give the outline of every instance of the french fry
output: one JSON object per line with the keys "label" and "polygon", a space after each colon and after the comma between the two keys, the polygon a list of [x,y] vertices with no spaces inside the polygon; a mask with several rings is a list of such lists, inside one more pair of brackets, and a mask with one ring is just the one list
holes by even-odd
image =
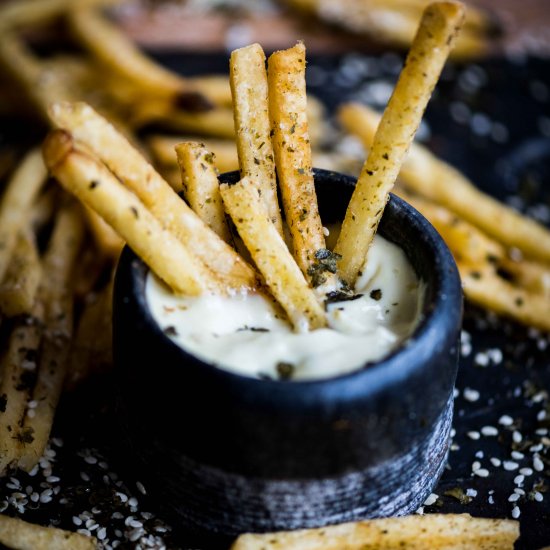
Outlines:
{"label": "french fry", "polygon": [[474,303],[502,315],[509,317],[527,325],[536,327],[546,331],[550,331],[550,298],[541,295],[516,286],[500,277],[493,266],[489,264],[481,265],[472,265],[458,261],[458,265],[465,293],[468,299]]}
{"label": "french fry", "polygon": [[58,199],[59,187],[53,185],[46,188],[46,190],[39,195],[32,207],[30,214],[30,225],[35,232],[36,233],[46,224],[52,219],[53,215]]}
{"label": "french fry", "polygon": [[74,100],[75,98],[64,84],[53,74],[48,74],[38,59],[34,56],[21,39],[10,31],[5,31],[0,42],[0,65],[29,100],[35,111],[40,115],[42,119],[47,120],[48,105],[54,101],[65,100]]}
{"label": "french fry", "polygon": [[239,169],[239,164],[236,145],[233,141],[212,138],[208,139],[198,138],[186,135],[179,136],[153,135],[147,141],[149,147],[156,162],[166,167],[177,166],[177,159],[174,150],[176,145],[182,142],[195,141],[199,141],[204,144],[207,150],[213,153],[216,161],[215,164],[220,173],[232,171]]}
{"label": "french fry", "polygon": [[230,81],[233,99],[234,121],[241,177],[245,177],[255,185],[266,207],[270,218],[281,235],[283,235],[282,221],[277,196],[277,187],[273,147],[270,136],[271,128],[269,116],[268,85],[265,63],[265,54],[258,43],[235,50],[231,53],[230,64]]}
{"label": "french fry", "polygon": [[95,550],[97,547],[97,540],[93,537],[67,531],[52,527],[45,527],[27,522],[20,519],[9,517],[4,515],[0,515],[0,542],[3,546],[20,550]]}
{"label": "french fry", "polygon": [[43,308],[42,303],[36,303],[32,315],[18,320],[13,328],[8,340],[7,351],[2,360],[3,377],[0,386],[0,395],[4,396],[4,405],[3,410],[0,414],[0,476],[4,474],[7,467],[17,462],[21,454],[23,442],[29,439],[30,433],[22,429],[25,411],[28,403],[33,383],[37,373],[37,362],[42,334]]}
{"label": "french fry", "polygon": [[98,214],[89,208],[85,207],[84,210],[85,216],[94,239],[99,251],[107,257],[118,258],[124,245],[124,241]]}
{"label": "french fry", "polygon": [[[141,113],[138,112],[137,119],[138,122],[159,122],[171,129],[195,134],[228,139],[233,139],[235,135],[233,116],[232,110],[228,108],[215,108],[205,112],[188,112],[177,110],[169,106],[158,113],[154,113],[155,105],[151,103],[142,107]],[[140,106],[137,106],[139,112]]]}
{"label": "french fry", "polygon": [[[542,262],[550,263],[550,231],[534,221],[523,216],[477,189],[466,177],[453,167],[436,157],[420,144],[414,143],[411,147],[408,158],[403,164],[399,177],[403,185],[408,189],[428,199],[444,206],[475,226],[507,247],[516,247],[529,257]],[[342,107],[339,114],[339,120],[348,131],[358,136],[368,148],[372,142],[379,118],[377,113],[365,106],[357,104],[349,104]]]}
{"label": "french fry", "polygon": [[0,202],[0,280],[2,280],[11,260],[18,233],[25,222],[26,214],[46,179],[47,173],[39,149],[32,149],[25,157],[11,178]]}
{"label": "french fry", "polygon": [[165,229],[140,200],[121,184],[116,177],[91,155],[80,149],[69,134],[62,130],[56,130],[49,134],[44,143],[44,157],[50,171],[65,188],[79,198],[84,204],[97,212],[175,292],[192,295],[217,288],[217,281],[212,273],[173,235]]}
{"label": "french fry", "polygon": [[[285,0],[290,6],[303,12],[315,15],[332,25],[338,25],[353,32],[404,48],[409,47],[414,38],[418,20],[429,3],[429,0],[414,2],[403,0],[396,1],[376,0],[345,0],[335,3],[330,0]],[[465,19],[464,30],[458,38],[456,46],[450,54],[452,58],[463,59],[485,55],[490,49],[490,39],[499,31],[500,27],[495,18],[469,4]]]}
{"label": "french fry", "polygon": [[13,0],[5,3],[0,9],[0,28],[15,29],[38,25],[43,25],[49,23],[66,12],[69,7],[77,2],[80,6],[89,5],[111,5],[117,3],[118,0],[27,0],[23,1],[19,0]]}
{"label": "french fry", "polygon": [[330,526],[315,529],[273,533],[241,535],[233,545],[230,550],[391,550],[399,548],[410,550],[438,549],[469,550],[513,550],[515,541],[519,538],[519,522],[510,520],[475,518],[467,514],[444,515],[440,514],[429,514],[371,520]]}
{"label": "french fry", "polygon": [[109,70],[134,83],[154,96],[178,97],[180,101],[185,103],[189,110],[206,110],[211,107],[210,101],[193,87],[192,82],[185,79],[152,61],[139,51],[135,45],[114,25],[109,22],[98,10],[84,8],[75,4],[74,8],[69,12],[69,22],[71,29],[79,41],[89,52],[94,57]]}
{"label": "french fry", "polygon": [[111,318],[112,284],[108,284],[100,292],[89,297],[85,304],[71,348],[68,371],[64,386],[70,390],[75,388],[94,372],[99,371],[107,365],[112,365]]}
{"label": "french fry", "polygon": [[292,48],[274,53],[269,57],[268,65],[269,107],[277,171],[287,223],[292,237],[294,256],[305,277],[311,278],[310,271],[316,260],[316,253],[326,247],[318,209],[312,170],[311,149],[309,140],[306,108],[305,73],[305,47],[301,42]]}
{"label": "french fry", "polygon": [[271,221],[265,206],[251,183],[245,179],[235,184],[221,184],[220,189],[226,210],[231,217],[242,239],[263,276],[270,291],[286,312],[296,331],[305,331],[326,326],[326,321],[324,312],[288,249],[283,239]]}
{"label": "french fry", "polygon": [[231,236],[224,212],[213,154],[208,152],[204,145],[196,142],[185,142],[177,145],[175,149],[181,172],[182,185],[185,198],[195,213],[221,238],[226,242],[230,242]]}
{"label": "french fry", "polygon": [[30,471],[42,456],[48,441],[55,413],[65,378],[69,350],[73,329],[73,293],[70,282],[78,255],[83,242],[84,228],[80,213],[72,204],[67,204],[58,211],[53,231],[43,261],[43,275],[38,297],[44,308],[44,329],[36,383],[32,392],[32,399],[36,406],[28,411],[22,427],[22,438],[23,448],[18,465],[23,470]]}
{"label": "french fry", "polygon": [[340,275],[349,285],[353,285],[362,266],[384,210],[387,201],[432,92],[438,79],[449,52],[452,47],[464,16],[464,7],[459,3],[439,2],[430,5],[425,11],[405,64],[379,125],[370,151],[349,204],[335,251],[343,257],[339,265]]}
{"label": "french fry", "polygon": [[125,185],[129,187],[162,223],[182,241],[189,249],[195,255],[231,289],[254,288],[256,284],[256,273],[232,248],[207,227],[197,215],[176,195],[174,191],[115,128],[88,106],[84,104],[55,104],[51,110],[52,118],[58,127],[68,129],[74,136],[76,140],[82,142],[94,152]]}
{"label": "french fry", "polygon": [[35,299],[41,275],[41,264],[34,236],[30,228],[25,228],[18,233],[14,251],[4,279],[0,285],[0,311],[6,316],[11,317],[24,314],[31,314]]}

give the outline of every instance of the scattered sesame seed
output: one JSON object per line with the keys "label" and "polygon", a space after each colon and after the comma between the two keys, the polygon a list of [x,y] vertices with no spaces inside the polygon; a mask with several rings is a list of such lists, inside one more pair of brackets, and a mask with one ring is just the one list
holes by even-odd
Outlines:
{"label": "scattered sesame seed", "polygon": [[514,484],[519,485],[520,485],[524,482],[525,476],[521,474],[518,474],[514,479]]}
{"label": "scattered sesame seed", "polygon": [[534,470],[538,472],[542,472],[544,469],[544,464],[538,455],[535,455],[533,459],[533,466]]}
{"label": "scattered sesame seed", "polygon": [[489,476],[489,470],[488,470],[484,468],[482,468],[475,470],[473,473],[477,476],[485,478]]}
{"label": "scattered sesame seed", "polygon": [[543,494],[538,491],[535,491],[533,496],[534,500],[538,502],[542,502],[544,499],[544,498]]}
{"label": "scattered sesame seed", "polygon": [[521,442],[523,438],[521,433],[516,430],[516,431],[513,432],[512,437],[514,443],[521,443]]}
{"label": "scattered sesame seed", "polygon": [[498,429],[492,426],[485,426],[481,428],[481,434],[488,437],[491,436],[497,436],[499,432],[498,433]]}
{"label": "scattered sesame seed", "polygon": [[480,439],[480,435],[479,432],[475,431],[470,431],[466,434],[470,439],[474,440],[478,440]]}
{"label": "scattered sesame seed", "polygon": [[510,426],[512,425],[514,421],[513,420],[510,416],[506,415],[502,415],[504,416],[501,416],[498,422],[502,425],[505,426]]}
{"label": "scattered sesame seed", "polygon": [[515,506],[512,511],[512,516],[514,519],[518,519],[520,516],[521,512],[518,506]]}
{"label": "scattered sesame seed", "polygon": [[472,497],[476,497],[478,493],[478,491],[472,488],[467,488],[466,493],[467,496]]}
{"label": "scattered sesame seed", "polygon": [[524,475],[525,476],[529,476],[533,474],[533,470],[530,468],[526,467],[519,469],[520,474]]}
{"label": "scattered sesame seed", "polygon": [[520,495],[516,493],[513,493],[508,497],[508,501],[511,502],[516,502],[520,499]]}
{"label": "scattered sesame seed", "polygon": [[494,467],[500,467],[502,463],[500,459],[493,457],[491,457],[490,460]]}
{"label": "scattered sesame seed", "polygon": [[503,468],[508,471],[513,471],[517,469],[518,469],[519,465],[515,462],[511,461],[504,461],[503,464]]}
{"label": "scattered sesame seed", "polygon": [[524,454],[518,451],[512,451],[511,454],[512,458],[513,458],[516,460],[522,460],[525,456]]}
{"label": "scattered sesame seed", "polygon": [[464,399],[465,399],[470,402],[474,402],[480,399],[480,394],[477,390],[469,388],[465,388],[463,392]]}
{"label": "scattered sesame seed", "polygon": [[438,499],[439,497],[437,494],[433,493],[431,493],[427,498],[424,503],[424,506],[430,506],[434,504]]}

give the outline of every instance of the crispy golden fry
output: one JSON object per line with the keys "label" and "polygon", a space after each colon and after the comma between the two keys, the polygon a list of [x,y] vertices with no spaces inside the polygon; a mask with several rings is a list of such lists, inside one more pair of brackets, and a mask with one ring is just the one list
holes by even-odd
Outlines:
{"label": "crispy golden fry", "polygon": [[35,198],[46,179],[47,174],[39,149],[33,149],[23,160],[11,178],[0,202],[0,280],[2,280],[11,261],[18,232],[24,225],[29,216],[27,214]]}
{"label": "crispy golden fry", "polygon": [[191,295],[218,288],[218,282],[212,273],[171,233],[164,229],[160,223],[140,200],[121,184],[115,176],[90,154],[80,149],[71,136],[63,130],[57,130],[49,134],[44,144],[44,157],[50,171],[66,189],[77,196],[84,204],[97,212],[175,292],[183,293]]}
{"label": "crispy golden fry", "polygon": [[230,550],[391,550],[395,549],[416,550],[432,549],[449,550],[512,550],[519,535],[519,522],[510,520],[472,518],[469,514],[448,515],[438,514],[429,514],[373,520],[336,525],[315,529],[274,533],[241,535],[233,545]]}
{"label": "crispy golden fry", "polygon": [[305,75],[305,46],[299,42],[295,47],[271,54],[268,63],[269,107],[277,171],[287,223],[292,236],[294,256],[304,275],[311,277],[311,269],[316,260],[316,253],[326,247],[318,209],[312,170],[311,148],[309,140],[306,108]]}
{"label": "crispy golden fry", "polygon": [[99,292],[88,297],[78,324],[77,330],[71,346],[71,351],[67,376],[65,382],[65,387],[70,390],[76,387],[94,372],[99,372],[112,364],[112,344],[111,340],[112,330],[112,285],[110,283]]}
{"label": "crispy golden fry", "polygon": [[[363,34],[376,40],[393,44],[405,48],[410,46],[414,38],[418,22],[424,9],[428,6],[431,0],[424,0],[412,2],[405,0],[341,0],[337,3],[330,0],[285,0],[288,5],[303,12],[315,15],[332,25],[336,24],[358,34]],[[469,4],[465,19],[464,30],[458,38],[455,47],[451,53],[451,57],[460,59],[483,56],[490,50],[490,40],[500,27],[495,18]]]}
{"label": "crispy golden fry", "polygon": [[536,327],[546,331],[550,331],[550,298],[542,296],[538,293],[529,291],[516,286],[500,277],[494,266],[490,264],[480,265],[473,265],[462,262],[457,262],[461,276],[465,294],[473,303],[494,311],[499,314],[510,317],[524,324]]}
{"label": "crispy golden fry", "polygon": [[[512,317],[521,322],[528,318],[528,312],[538,295],[544,307],[550,310],[550,269],[544,265],[523,260],[519,261],[509,257],[505,248],[499,243],[493,240],[477,228],[443,207],[422,198],[404,193],[398,193],[423,214],[433,224],[449,246],[456,260],[461,267],[461,273],[471,278],[483,272],[492,280],[498,278],[504,285],[487,283],[494,293],[505,288],[518,290],[519,294],[503,299],[503,303],[497,311]],[[479,291],[475,291],[481,284],[474,286],[470,283],[465,286],[466,296],[476,303],[480,303],[481,297]],[[515,307],[514,299],[519,297],[521,302],[526,295],[525,305]],[[485,306],[498,299],[487,297]],[[541,314],[534,312],[534,316]]]}
{"label": "crispy golden fry", "polygon": [[56,78],[55,74],[49,75],[20,38],[6,30],[0,41],[0,65],[12,79],[12,82],[18,85],[42,119],[47,120],[47,112],[49,104],[54,101],[75,99],[71,94],[66,86]]}
{"label": "crispy golden fry", "polygon": [[53,185],[46,188],[46,190],[39,195],[32,207],[30,215],[30,224],[35,233],[53,218],[53,214],[58,200],[59,188]]}
{"label": "crispy golden fry", "polygon": [[22,444],[29,439],[30,433],[22,429],[25,411],[32,389],[30,385],[37,372],[37,362],[42,334],[43,308],[42,303],[36,303],[32,315],[17,321],[9,337],[7,351],[2,360],[3,377],[0,386],[0,395],[4,396],[5,402],[3,410],[0,414],[0,475],[4,474],[7,467],[17,462],[23,449]]}
{"label": "crispy golden fry", "polygon": [[205,110],[211,106],[209,100],[196,90],[191,82],[161,66],[148,58],[114,25],[107,20],[99,11],[76,5],[69,13],[69,23],[72,31],[83,46],[107,69],[134,83],[151,95],[180,98],[190,110]]}
{"label": "crispy golden fry", "polygon": [[404,67],[378,127],[370,153],[365,163],[348,207],[335,251],[342,256],[339,268],[341,277],[352,286],[362,266],[384,210],[387,201],[432,92],[438,79],[449,52],[453,45],[464,15],[464,8],[460,3],[440,2],[430,5],[425,11]]}
{"label": "crispy golden fry", "polygon": [[184,196],[195,213],[221,238],[226,242],[230,242],[231,236],[225,216],[223,205],[219,189],[219,184],[215,162],[214,155],[207,150],[204,145],[196,142],[185,142],[177,145],[175,149],[181,172],[181,177]]}
{"label": "crispy golden fry", "polygon": [[101,5],[111,5],[115,4],[120,0],[17,0],[13,0],[5,3],[0,9],[0,28],[21,28],[49,23],[66,12],[68,8],[77,4],[80,6]]}
{"label": "crispy golden fry", "polygon": [[96,244],[101,253],[108,257],[118,258],[124,245],[124,240],[92,209],[85,207],[84,211],[87,222],[93,236]]}
{"label": "crispy golden fry", "polygon": [[283,239],[271,221],[264,205],[251,183],[245,179],[233,185],[221,184],[220,189],[226,210],[231,217],[242,239],[263,276],[271,293],[285,310],[296,331],[312,330],[327,325],[324,312],[288,249]]}
{"label": "crispy golden fry", "polygon": [[15,548],[19,550],[93,550],[97,549],[97,540],[93,537],[89,537],[78,533],[74,533],[56,528],[52,527],[46,527],[26,522],[20,519],[0,515],[0,543],[9,548]]}
{"label": "crispy golden fry", "polygon": [[0,285],[0,312],[9,317],[25,314],[31,314],[33,307],[41,275],[41,265],[34,235],[29,228],[24,228],[18,234],[14,251],[4,279]]}
{"label": "crispy golden fry", "polygon": [[270,137],[271,126],[269,117],[268,86],[264,51],[258,43],[235,50],[231,53],[230,64],[230,81],[233,99],[236,140],[240,167],[241,177],[246,177],[255,185],[278,232],[283,236],[282,220],[277,195],[277,187],[273,146]]}
{"label": "crispy golden fry", "polygon": [[76,140],[82,142],[94,152],[124,184],[128,186],[164,225],[172,232],[230,288],[254,288],[256,284],[256,273],[235,251],[206,226],[198,216],[176,195],[174,191],[115,128],[88,106],[79,104],[57,104],[52,107],[52,117],[58,127],[67,129],[73,134]]}
{"label": "crispy golden fry", "polygon": [[44,330],[39,361],[38,374],[32,394],[32,400],[36,406],[28,409],[22,430],[22,439],[23,447],[18,466],[26,471],[30,471],[42,456],[48,441],[65,376],[70,345],[73,329],[73,292],[71,286],[71,279],[84,236],[84,227],[79,210],[72,204],[67,204],[58,211],[53,231],[43,261],[43,274],[38,296],[44,308]]}
{"label": "crispy golden fry", "polygon": [[445,208],[420,197],[399,191],[398,194],[423,214],[437,230],[441,235],[453,253],[457,261],[461,260],[472,264],[483,263],[491,259],[502,261],[506,256],[506,251],[500,244],[494,241],[478,229]]}
{"label": "crispy golden fry", "polygon": [[236,145],[234,141],[218,139],[199,139],[195,137],[184,135],[180,136],[152,135],[147,141],[149,147],[156,162],[166,167],[177,166],[177,158],[174,151],[176,145],[182,142],[195,141],[200,141],[210,151],[214,154],[216,166],[220,173],[232,171],[239,169],[239,164]]}
{"label": "crispy golden fry", "polygon": [[[550,263],[550,231],[536,222],[525,217],[491,197],[481,192],[459,171],[436,157],[423,146],[415,143],[411,147],[408,158],[403,164],[399,177],[406,188],[444,206],[506,246],[519,248],[526,256],[546,263]],[[367,148],[372,141],[379,116],[374,110],[360,104],[347,104],[340,111],[340,120],[346,129],[360,137]]]}

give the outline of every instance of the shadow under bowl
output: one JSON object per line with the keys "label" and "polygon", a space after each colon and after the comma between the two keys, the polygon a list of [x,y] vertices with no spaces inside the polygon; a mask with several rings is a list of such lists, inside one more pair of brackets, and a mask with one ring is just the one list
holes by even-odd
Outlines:
{"label": "shadow under bowl", "polygon": [[[128,247],[123,251],[117,271],[114,304],[114,352],[119,384],[119,415],[124,452],[157,507],[209,547],[244,532],[261,532],[315,527],[352,520],[405,514],[415,511],[430,494],[444,468],[450,441],[454,383],[457,370],[458,342],[462,313],[462,289],[454,260],[438,233],[417,211],[392,194],[379,227],[380,234],[402,248],[425,287],[421,321],[411,337],[385,359],[348,374],[328,379],[289,382],[252,379],[217,368],[184,351],[166,336],[151,315],[144,295],[148,268]],[[324,170],[314,170],[321,219],[325,224],[342,220],[354,187],[353,178]],[[222,174],[221,181],[237,181],[238,173]]]}

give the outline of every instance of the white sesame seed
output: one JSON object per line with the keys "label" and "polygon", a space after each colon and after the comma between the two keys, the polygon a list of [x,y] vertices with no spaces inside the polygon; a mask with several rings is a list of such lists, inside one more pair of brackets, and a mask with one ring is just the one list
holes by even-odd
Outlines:
{"label": "white sesame seed", "polygon": [[520,499],[520,495],[516,493],[514,493],[510,495],[508,499],[509,502],[516,502]]}
{"label": "white sesame seed", "polygon": [[96,535],[99,540],[104,540],[106,537],[106,529],[107,528],[103,527],[98,530]]}
{"label": "white sesame seed", "polygon": [[523,438],[521,434],[521,433],[516,430],[516,431],[513,432],[512,437],[513,441],[516,443],[521,443],[521,442]]}
{"label": "white sesame seed", "polygon": [[489,495],[488,499],[488,503],[490,504],[494,504],[494,499],[492,495]]}
{"label": "white sesame seed", "polygon": [[546,428],[540,428],[535,431],[535,432],[537,435],[544,436],[548,434],[548,429]]}
{"label": "white sesame seed", "polygon": [[47,482],[50,483],[56,483],[60,481],[60,478],[56,476],[48,476],[46,479]]}
{"label": "white sesame seed", "polygon": [[525,476],[520,474],[521,475],[517,475],[514,479],[514,484],[519,485],[520,485],[524,482]]}
{"label": "white sesame seed", "polygon": [[484,478],[489,476],[489,472],[487,469],[483,468],[480,468],[476,470],[475,469],[473,473],[478,476]]}
{"label": "white sesame seed", "polygon": [[544,420],[546,417],[546,412],[543,408],[543,410],[539,411],[537,415],[537,420],[540,421]]}
{"label": "white sesame seed", "polygon": [[128,500],[128,496],[125,494],[121,492],[116,492],[117,497],[118,496],[122,503],[126,503]]}
{"label": "white sesame seed", "polygon": [[475,431],[470,431],[466,434],[470,439],[474,440],[478,440],[480,439],[480,435],[479,432]]}
{"label": "white sesame seed", "polygon": [[479,391],[469,388],[465,388],[463,392],[464,399],[465,399],[470,402],[474,402],[479,400],[480,396],[480,395]]}
{"label": "white sesame seed", "polygon": [[492,426],[485,426],[481,428],[481,434],[488,437],[493,436],[497,436],[499,432],[498,433],[498,429]]}
{"label": "white sesame seed", "polygon": [[504,461],[503,464],[504,469],[508,471],[512,471],[516,470],[519,466],[516,462],[510,461]]}
{"label": "white sesame seed", "polygon": [[88,464],[93,465],[97,463],[98,462],[96,457],[89,455],[91,456],[88,456],[84,457],[84,461]]}
{"label": "white sesame seed", "polygon": [[426,499],[424,503],[424,506],[430,506],[434,504],[438,499],[439,498],[437,494],[431,493]]}
{"label": "white sesame seed", "polygon": [[88,482],[90,481],[90,478],[87,473],[83,472],[80,472],[80,476],[83,481]]}
{"label": "white sesame seed", "polygon": [[529,451],[533,453],[537,453],[541,451],[543,449],[543,445],[541,444],[536,444],[538,445],[534,445],[529,448]]}
{"label": "white sesame seed", "polygon": [[514,421],[513,420],[510,416],[506,415],[502,415],[504,416],[501,416],[498,422],[502,425],[505,426],[510,426],[512,425]]}
{"label": "white sesame seed", "polygon": [[467,488],[466,493],[466,495],[472,497],[476,497],[478,493],[478,491],[472,488]]}
{"label": "white sesame seed", "polygon": [[540,458],[539,456],[535,455],[535,456],[533,459],[533,466],[534,470],[538,472],[542,472],[544,469],[544,464]]}
{"label": "white sesame seed", "polygon": [[525,495],[525,491],[522,489],[518,487],[516,487],[513,489],[514,493],[516,493],[523,496]]}
{"label": "white sesame seed", "polygon": [[542,502],[544,498],[543,494],[538,491],[536,491],[533,496],[535,501],[540,502]]}
{"label": "white sesame seed", "polygon": [[[129,526],[135,528],[139,528],[143,527],[143,523],[136,519],[131,519],[133,520],[129,522]],[[437,499],[437,495],[435,495],[436,497],[436,501]]]}
{"label": "white sesame seed", "polygon": [[77,532],[78,533],[82,534],[89,537],[91,536],[90,530],[89,532],[87,529],[78,529]]}
{"label": "white sesame seed", "polygon": [[478,450],[475,454],[475,457],[481,459],[484,457],[484,452],[482,450]]}
{"label": "white sesame seed", "polygon": [[[136,482],[136,486],[138,490],[138,491],[144,495],[146,495],[146,491],[144,485],[139,481]],[[451,437],[453,437],[452,433],[451,432]]]}
{"label": "white sesame seed", "polygon": [[473,471],[477,470],[481,468],[481,463],[478,461],[474,461],[471,467]]}
{"label": "white sesame seed", "polygon": [[82,525],[82,521],[79,517],[75,516],[73,516],[72,520],[74,524],[74,525],[78,526]]}
{"label": "white sesame seed", "polygon": [[533,474],[533,470],[530,468],[526,467],[519,469],[520,474],[524,475],[525,476],[529,476]]}
{"label": "white sesame seed", "polygon": [[518,506],[515,506],[513,509],[511,514],[514,519],[518,519],[521,513],[521,512]]}
{"label": "white sesame seed", "polygon": [[511,454],[512,458],[513,458],[516,460],[522,460],[525,456],[524,454],[518,451],[512,451]]}
{"label": "white sesame seed", "polygon": [[138,506],[138,502],[136,498],[135,497],[131,497],[128,501],[128,505],[131,507],[136,507]]}
{"label": "white sesame seed", "polygon": [[491,457],[490,460],[494,467],[500,467],[502,462],[501,461],[500,459],[493,457]]}

